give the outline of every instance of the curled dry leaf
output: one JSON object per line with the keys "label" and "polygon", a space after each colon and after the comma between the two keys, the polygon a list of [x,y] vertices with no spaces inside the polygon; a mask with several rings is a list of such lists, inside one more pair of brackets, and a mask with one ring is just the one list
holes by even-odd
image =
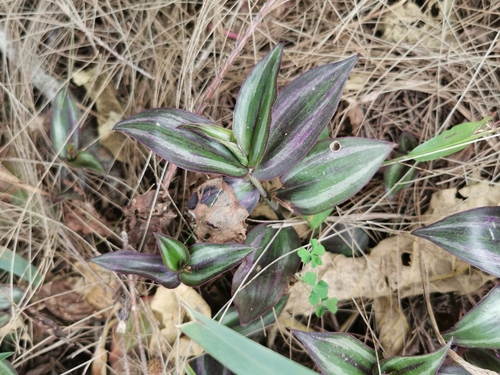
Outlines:
{"label": "curled dry leaf", "polygon": [[374,299],[374,307],[375,317],[379,334],[378,338],[383,349],[387,356],[392,356],[398,354],[405,344],[405,339],[409,337],[410,328],[405,315],[403,313],[397,297],[395,296],[387,296],[385,297],[379,297]]}
{"label": "curled dry leaf", "polygon": [[[168,289],[163,287],[159,287],[150,303],[150,307],[158,321],[161,328],[159,334],[154,334],[150,341],[150,350],[157,355],[168,355],[172,350],[176,350],[182,357],[187,356],[194,356],[202,354],[205,351],[200,346],[181,334],[177,326],[190,320],[190,316],[181,305],[182,303],[188,306],[206,316],[211,318],[211,309],[205,301],[194,289],[181,283],[177,289]],[[158,352],[161,347],[161,353]],[[189,354],[186,350],[190,350]]]}
{"label": "curled dry leaf", "polygon": [[[358,258],[348,258],[342,255],[326,253],[323,258],[324,265],[316,268],[318,279],[324,279],[330,286],[329,293],[340,301],[355,298],[373,298],[390,296],[397,293],[400,298],[422,294],[422,282],[425,280],[429,293],[439,292],[441,293],[456,292],[463,295],[475,291],[493,277],[465,263],[436,245],[409,235],[399,235],[382,240],[372,251],[369,256]],[[455,188],[439,191],[432,196],[429,209],[423,217],[423,226],[432,223],[454,213],[477,207],[496,205],[500,204],[500,188],[483,182],[459,190]],[[286,309],[303,312],[312,311],[307,301],[309,293],[301,283],[296,283],[291,289],[291,295]],[[303,272],[310,270],[306,268]]]}
{"label": "curled dry leaf", "polygon": [[130,245],[135,248],[140,244],[144,236],[146,236],[144,243],[146,247],[146,252],[151,253],[156,252],[156,241],[153,235],[156,232],[164,234],[168,234],[168,227],[172,219],[177,216],[170,207],[171,201],[168,195],[160,192],[155,202],[156,191],[152,190],[144,194],[135,196],[132,200],[129,206],[125,208],[124,213],[126,217],[128,238]]}
{"label": "curled dry leaf", "polygon": [[[42,288],[40,294],[42,298],[46,298],[45,305],[48,310],[56,317],[60,318],[68,322],[73,322],[91,317],[95,319],[102,319],[113,313],[114,309],[110,308],[114,305],[113,298],[113,289],[116,285],[117,281],[116,275],[112,272],[92,263],[88,265],[94,271],[94,275],[87,267],[78,262],[73,266],[82,276],[72,277],[68,277],[46,283]],[[95,274],[99,277],[96,281]]]}
{"label": "curled dry leaf", "polygon": [[246,209],[240,205],[237,198],[229,185],[222,181],[222,177],[206,181],[206,182],[196,189],[188,205],[189,212],[194,219],[194,232],[198,239],[213,243],[218,243],[235,242],[242,243],[246,238],[246,231],[247,225],[245,221],[248,217],[248,213]]}
{"label": "curled dry leaf", "polygon": [[76,232],[82,233],[85,235],[92,234],[96,234],[103,237],[106,237],[113,233],[108,229],[112,227],[102,215],[97,212],[93,205],[89,202],[85,202],[77,199],[73,199],[70,204],[64,206],[64,223],[67,227]]}

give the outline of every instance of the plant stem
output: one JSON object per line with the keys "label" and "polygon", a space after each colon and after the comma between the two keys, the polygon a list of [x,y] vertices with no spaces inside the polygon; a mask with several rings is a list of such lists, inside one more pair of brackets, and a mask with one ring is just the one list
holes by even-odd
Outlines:
{"label": "plant stem", "polygon": [[271,208],[275,213],[276,214],[278,219],[280,220],[284,220],[284,218],[280,210],[278,205],[274,200],[270,199],[269,198],[267,192],[263,187],[258,179],[257,179],[250,173],[248,176],[248,180],[255,186],[264,200]]}

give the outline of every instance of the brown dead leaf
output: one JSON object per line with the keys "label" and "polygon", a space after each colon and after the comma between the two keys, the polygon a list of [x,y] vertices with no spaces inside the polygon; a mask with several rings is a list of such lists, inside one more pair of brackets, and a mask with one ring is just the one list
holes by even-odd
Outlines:
{"label": "brown dead leaf", "polygon": [[181,305],[183,303],[206,316],[211,318],[211,309],[201,296],[192,288],[182,284],[175,289],[169,289],[162,287],[158,288],[150,304],[151,309],[161,325],[160,335],[155,335],[151,338],[150,347],[153,353],[160,355],[157,348],[161,348],[162,355],[168,355],[174,346],[183,356],[187,355],[187,351],[189,347],[189,355],[193,356],[202,354],[205,351],[200,346],[193,342],[188,338],[182,335],[178,327],[181,324],[191,320],[189,315]]}
{"label": "brown dead leaf", "polygon": [[128,138],[121,133],[112,131],[113,126],[122,119],[124,111],[121,104],[117,99],[117,94],[112,82],[108,77],[99,73],[98,68],[91,69],[83,70],[78,72],[73,75],[73,82],[79,86],[84,86],[87,91],[90,98],[95,101],[96,108],[98,113],[97,119],[98,123],[98,130],[100,138],[100,143],[108,149],[118,161],[125,161],[124,149],[124,145]]}
{"label": "brown dead leaf", "polygon": [[145,194],[135,196],[132,200],[129,206],[124,209],[124,213],[126,217],[127,229],[129,244],[133,247],[137,247],[141,242],[144,236],[146,236],[144,241],[146,252],[155,252],[156,246],[156,241],[153,235],[156,232],[164,234],[168,234],[168,227],[172,219],[178,216],[170,209],[171,203],[169,195],[159,194],[155,203],[154,199],[157,193],[152,190]]}
{"label": "brown dead leaf", "polygon": [[405,340],[409,335],[410,328],[406,318],[402,312],[400,307],[398,298],[394,296],[387,296],[374,299],[374,311],[377,324],[377,329],[379,333],[379,340],[381,345],[387,357],[398,354],[404,346]]}
{"label": "brown dead leaf", "polygon": [[189,206],[189,212],[195,220],[194,228],[194,232],[198,239],[214,243],[238,242],[241,243],[246,239],[246,230],[247,226],[246,221],[248,214],[247,210],[239,204],[238,200],[230,186],[223,182],[221,177],[215,179],[209,180],[196,189],[196,195],[190,203],[194,206]]}
{"label": "brown dead leaf", "polygon": [[[494,277],[470,266],[434,244],[419,238],[404,234],[385,239],[376,246],[367,257],[349,258],[342,255],[327,253],[323,257],[323,265],[312,270],[307,267],[303,271],[314,271],[318,273],[318,278],[327,282],[330,286],[329,293],[340,301],[355,298],[369,298],[388,297],[396,293],[400,298],[423,294],[422,282],[426,282],[429,293],[438,292],[442,293],[455,292],[463,295],[476,290]],[[481,183],[463,188],[459,192],[464,199],[457,198],[457,189],[453,188],[437,192],[432,197],[429,210],[423,217],[425,225],[434,222],[454,213],[477,207],[491,205],[500,205],[500,187]],[[300,283],[296,283],[291,289],[291,294],[286,308],[302,312],[310,313],[310,306],[307,301],[310,292]]]}
{"label": "brown dead leaf", "polygon": [[84,233],[84,235],[91,234],[97,234],[103,237],[106,237],[113,233],[108,229],[112,227],[102,215],[97,212],[93,205],[89,202],[73,199],[70,205],[64,205],[64,222],[67,227],[76,232]]}
{"label": "brown dead leaf", "polygon": [[100,280],[96,280],[90,271],[78,262],[74,266],[83,275],[74,277],[70,277],[46,283],[42,288],[40,293],[42,298],[46,298],[45,307],[56,317],[68,322],[73,322],[91,317],[95,319],[102,319],[113,313],[114,309],[109,308],[114,305],[113,298],[113,289],[116,285],[116,274],[92,263],[88,264],[100,278]]}

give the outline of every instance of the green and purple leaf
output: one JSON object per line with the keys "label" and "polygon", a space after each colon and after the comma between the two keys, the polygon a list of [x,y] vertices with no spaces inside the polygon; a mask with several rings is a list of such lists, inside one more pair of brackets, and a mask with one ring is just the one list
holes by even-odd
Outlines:
{"label": "green and purple leaf", "polygon": [[170,237],[166,236],[157,233],[155,234],[157,241],[159,250],[162,257],[163,262],[167,268],[171,271],[176,273],[182,270],[188,263],[190,259],[190,254],[186,246],[182,243]]}
{"label": "green and purple leaf", "polygon": [[497,285],[456,324],[453,328],[442,335],[446,340],[453,339],[454,344],[465,347],[470,347],[494,349],[500,349],[500,326],[499,322],[500,312],[500,285]]}
{"label": "green and purple leaf", "polygon": [[442,364],[452,343],[450,342],[442,348],[434,352],[428,354],[416,356],[411,356],[407,357],[403,356],[399,356],[386,359],[380,362],[379,365],[374,368],[374,375],[384,374],[395,375],[411,375],[434,374],[436,373]]}
{"label": "green and purple leaf", "polygon": [[91,262],[112,271],[123,274],[134,274],[157,282],[161,285],[167,288],[172,289],[176,288],[180,283],[179,274],[171,271],[163,264],[161,255],[149,254],[143,254],[128,250],[122,250],[104,254],[92,259]]}
{"label": "green and purple leaf", "polygon": [[195,375],[232,375],[233,373],[209,354],[206,353],[189,361],[189,365],[192,372],[188,369],[186,369],[186,375],[194,374]]}
{"label": "green and purple leaf", "polygon": [[[78,109],[76,101],[69,91],[69,87],[63,87],[57,94],[53,101],[51,121],[51,140],[55,151],[62,160],[71,159],[74,157],[74,153],[78,151],[80,146],[80,128],[77,126],[80,119],[80,113]],[[68,150],[69,146],[73,151],[73,155]]]}
{"label": "green and purple leaf", "polygon": [[497,277],[500,277],[500,206],[493,206],[491,207],[481,207],[462,212],[449,216],[442,220],[425,227],[416,230],[411,233],[417,236],[427,239],[468,263],[480,269]]}
{"label": "green and purple leaf", "polygon": [[302,215],[313,215],[326,210],[346,200],[355,194],[371,179],[392,149],[393,145],[387,142],[362,138],[348,137],[322,141],[318,142],[307,156],[279,179],[285,188],[276,192],[276,198],[282,202],[296,213]]}
{"label": "green and purple leaf", "polygon": [[[289,254],[294,250],[300,247],[300,241],[297,234],[293,228],[289,227],[278,230],[261,225],[254,228],[248,235],[246,243],[258,249],[246,258],[234,274],[232,289],[235,296],[234,303],[238,310],[240,318],[240,325],[245,326],[261,316],[277,304],[287,290],[289,281],[294,275],[300,263],[300,258],[294,254]],[[243,288],[239,289],[242,283],[246,283]]]}
{"label": "green and purple leaf", "polygon": [[198,124],[214,124],[207,119],[189,112],[177,109],[153,109],[142,112],[122,121],[115,125],[114,130],[120,131],[134,138],[166,160],[184,169],[206,173],[222,174],[235,177],[243,177],[248,173],[248,169],[244,166],[229,149],[218,141],[203,134],[187,129],[182,129],[181,125]]}
{"label": "green and purple leaf", "polygon": [[268,180],[281,175],[289,170],[303,158],[316,143],[320,135],[333,117],[342,95],[347,79],[359,56],[355,55],[342,61],[322,66],[311,70],[303,74],[294,80],[280,92],[273,107],[268,145],[261,161],[257,166],[254,175],[261,180]]}
{"label": "green and purple leaf", "polygon": [[377,357],[375,351],[350,335],[338,333],[329,333],[307,332],[292,330],[293,334],[300,340],[323,374],[330,375],[348,374],[351,375],[365,375],[372,374],[372,369],[377,363]]}
{"label": "green and purple leaf", "polygon": [[261,159],[267,146],[270,130],[272,105],[276,99],[277,86],[277,77],[279,70],[283,48],[283,44],[279,44],[272,50],[256,65],[243,84],[240,90],[237,100],[234,112],[233,130],[238,143],[241,148],[248,157],[248,167],[254,167]]}
{"label": "green and purple leaf", "polygon": [[237,243],[223,244],[201,243],[203,244],[197,244],[189,248],[191,257],[186,267],[181,271],[180,276],[183,283],[189,286],[197,286],[207,282],[239,264],[248,254],[256,249],[252,246]]}

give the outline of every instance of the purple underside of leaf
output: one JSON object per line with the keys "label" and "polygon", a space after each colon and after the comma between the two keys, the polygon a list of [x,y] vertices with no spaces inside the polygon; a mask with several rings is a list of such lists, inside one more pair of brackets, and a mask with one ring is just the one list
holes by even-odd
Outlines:
{"label": "purple underside of leaf", "polygon": [[242,165],[228,148],[217,141],[204,135],[186,129],[178,128],[182,125],[197,123],[206,124],[214,124],[207,119],[189,112],[177,109],[153,109],[142,112],[122,121],[115,125],[114,130],[120,131],[134,138],[166,160],[184,169],[206,173],[222,174],[235,177],[243,177],[248,173],[248,169]]}
{"label": "purple underside of leaf", "polygon": [[268,145],[261,161],[257,166],[254,175],[261,180],[267,180],[282,175],[306,155],[316,142],[322,132],[333,116],[340,100],[349,74],[358,59],[357,55],[345,60],[319,67],[305,73],[293,81],[280,92],[273,107]]}
{"label": "purple underside of leaf", "polygon": [[127,250],[123,250],[104,254],[92,259],[91,262],[112,271],[123,274],[132,274],[153,280],[167,288],[176,288],[180,283],[179,274],[172,272],[165,267],[162,260],[161,255],[139,253]]}
{"label": "purple underside of leaf", "polygon": [[491,207],[481,207],[458,213],[450,216],[426,227],[415,230],[412,234],[426,239],[434,243],[468,263],[476,267],[497,277],[500,277],[500,207],[495,206]]}
{"label": "purple underside of leaf", "polygon": [[[286,291],[290,279],[296,271],[300,263],[300,259],[295,253],[288,254],[300,246],[300,240],[293,228],[284,228],[277,234],[279,230],[260,225],[252,230],[248,235],[246,243],[258,248],[244,260],[235,273],[232,286],[233,294],[236,293],[234,302],[238,311],[241,325],[245,326],[261,316],[276,305]],[[242,289],[238,290],[245,277],[247,282],[252,281]],[[256,274],[268,266],[256,279],[252,280]],[[257,266],[251,271],[257,261]],[[264,250],[264,255],[259,259]]]}

